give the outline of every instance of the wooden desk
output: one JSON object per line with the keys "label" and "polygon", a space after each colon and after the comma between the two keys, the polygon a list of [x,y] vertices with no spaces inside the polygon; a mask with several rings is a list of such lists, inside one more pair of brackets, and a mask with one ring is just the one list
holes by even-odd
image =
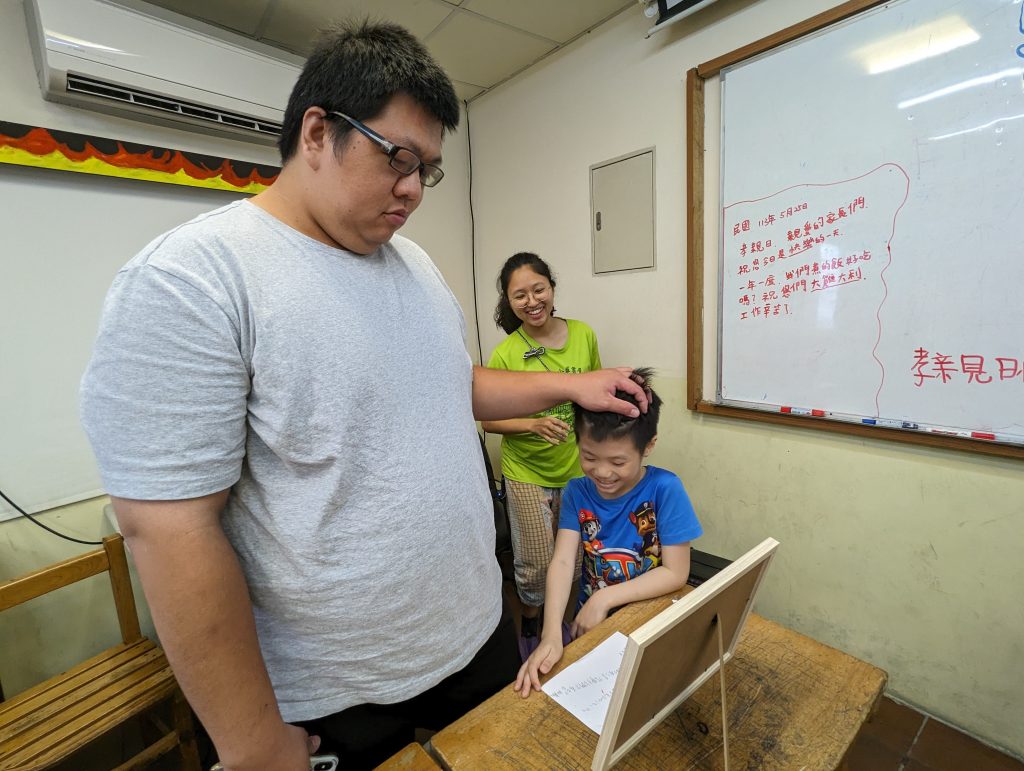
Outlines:
{"label": "wooden desk", "polygon": [[[882,670],[751,613],[726,673],[731,769],[835,769],[874,708],[887,679]],[[481,769],[590,769],[598,737],[545,694],[533,693],[525,700],[507,688],[431,738],[431,743],[439,758],[454,771]],[[719,678],[716,674],[626,756],[615,769],[723,769]],[[553,675],[585,654],[616,630],[629,633],[671,603],[671,595],[627,606],[568,647]]]}
{"label": "wooden desk", "polygon": [[409,744],[375,769],[375,771],[440,771],[440,768],[421,745],[415,742]]}

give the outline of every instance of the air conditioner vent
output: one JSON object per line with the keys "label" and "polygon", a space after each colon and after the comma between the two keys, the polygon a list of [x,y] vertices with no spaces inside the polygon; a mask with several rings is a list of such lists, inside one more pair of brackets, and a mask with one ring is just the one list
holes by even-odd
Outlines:
{"label": "air conditioner vent", "polygon": [[68,73],[66,85],[68,92],[86,95],[106,100],[121,102],[226,127],[238,128],[271,137],[278,137],[282,131],[280,124],[182,101],[171,99],[154,94]]}

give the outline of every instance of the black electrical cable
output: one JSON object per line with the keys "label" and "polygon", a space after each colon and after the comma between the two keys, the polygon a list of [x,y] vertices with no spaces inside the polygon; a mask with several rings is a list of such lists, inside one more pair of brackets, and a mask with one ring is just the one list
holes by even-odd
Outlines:
{"label": "black electrical cable", "polygon": [[482,349],[482,340],[478,302],[478,291],[476,265],[475,234],[475,216],[473,206],[473,178],[472,145],[468,102],[464,102],[466,113],[466,126],[468,157],[469,187],[469,209],[471,221],[471,262],[473,293],[474,314],[477,338],[479,359],[480,364],[484,365]]}
{"label": "black electrical cable", "polygon": [[102,541],[88,541],[75,538],[59,532],[40,522],[24,510],[13,501],[0,489],[0,497],[16,510],[18,513],[45,530],[66,540],[85,545],[102,545]]}

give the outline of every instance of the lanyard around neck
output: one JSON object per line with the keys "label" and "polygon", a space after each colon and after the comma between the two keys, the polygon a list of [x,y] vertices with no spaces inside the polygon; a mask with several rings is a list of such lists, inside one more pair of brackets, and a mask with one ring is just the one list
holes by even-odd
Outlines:
{"label": "lanyard around neck", "polygon": [[536,358],[546,371],[551,371],[542,358],[546,353],[546,348],[543,346],[531,346],[529,341],[519,327],[516,331],[529,349],[523,355],[523,360],[528,360],[531,358]]}

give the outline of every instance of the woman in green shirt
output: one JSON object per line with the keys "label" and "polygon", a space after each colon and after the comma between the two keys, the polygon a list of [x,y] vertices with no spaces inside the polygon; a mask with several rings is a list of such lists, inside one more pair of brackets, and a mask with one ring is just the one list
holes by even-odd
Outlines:
{"label": "woman in green shirt", "polygon": [[[567,402],[534,415],[516,419],[483,422],[484,431],[503,435],[501,446],[502,473],[506,483],[517,589],[523,608],[521,652],[528,655],[538,636],[539,610],[543,604],[547,568],[553,554],[554,530],[558,521],[562,489],[569,479],[582,475],[573,429],[573,406]],[[509,335],[494,351],[487,366],[506,370],[582,373],[602,368],[594,330],[581,321],[555,316],[554,299],[555,280],[547,263],[534,253],[520,252],[506,260],[498,279],[499,299],[495,312],[495,323]]]}

